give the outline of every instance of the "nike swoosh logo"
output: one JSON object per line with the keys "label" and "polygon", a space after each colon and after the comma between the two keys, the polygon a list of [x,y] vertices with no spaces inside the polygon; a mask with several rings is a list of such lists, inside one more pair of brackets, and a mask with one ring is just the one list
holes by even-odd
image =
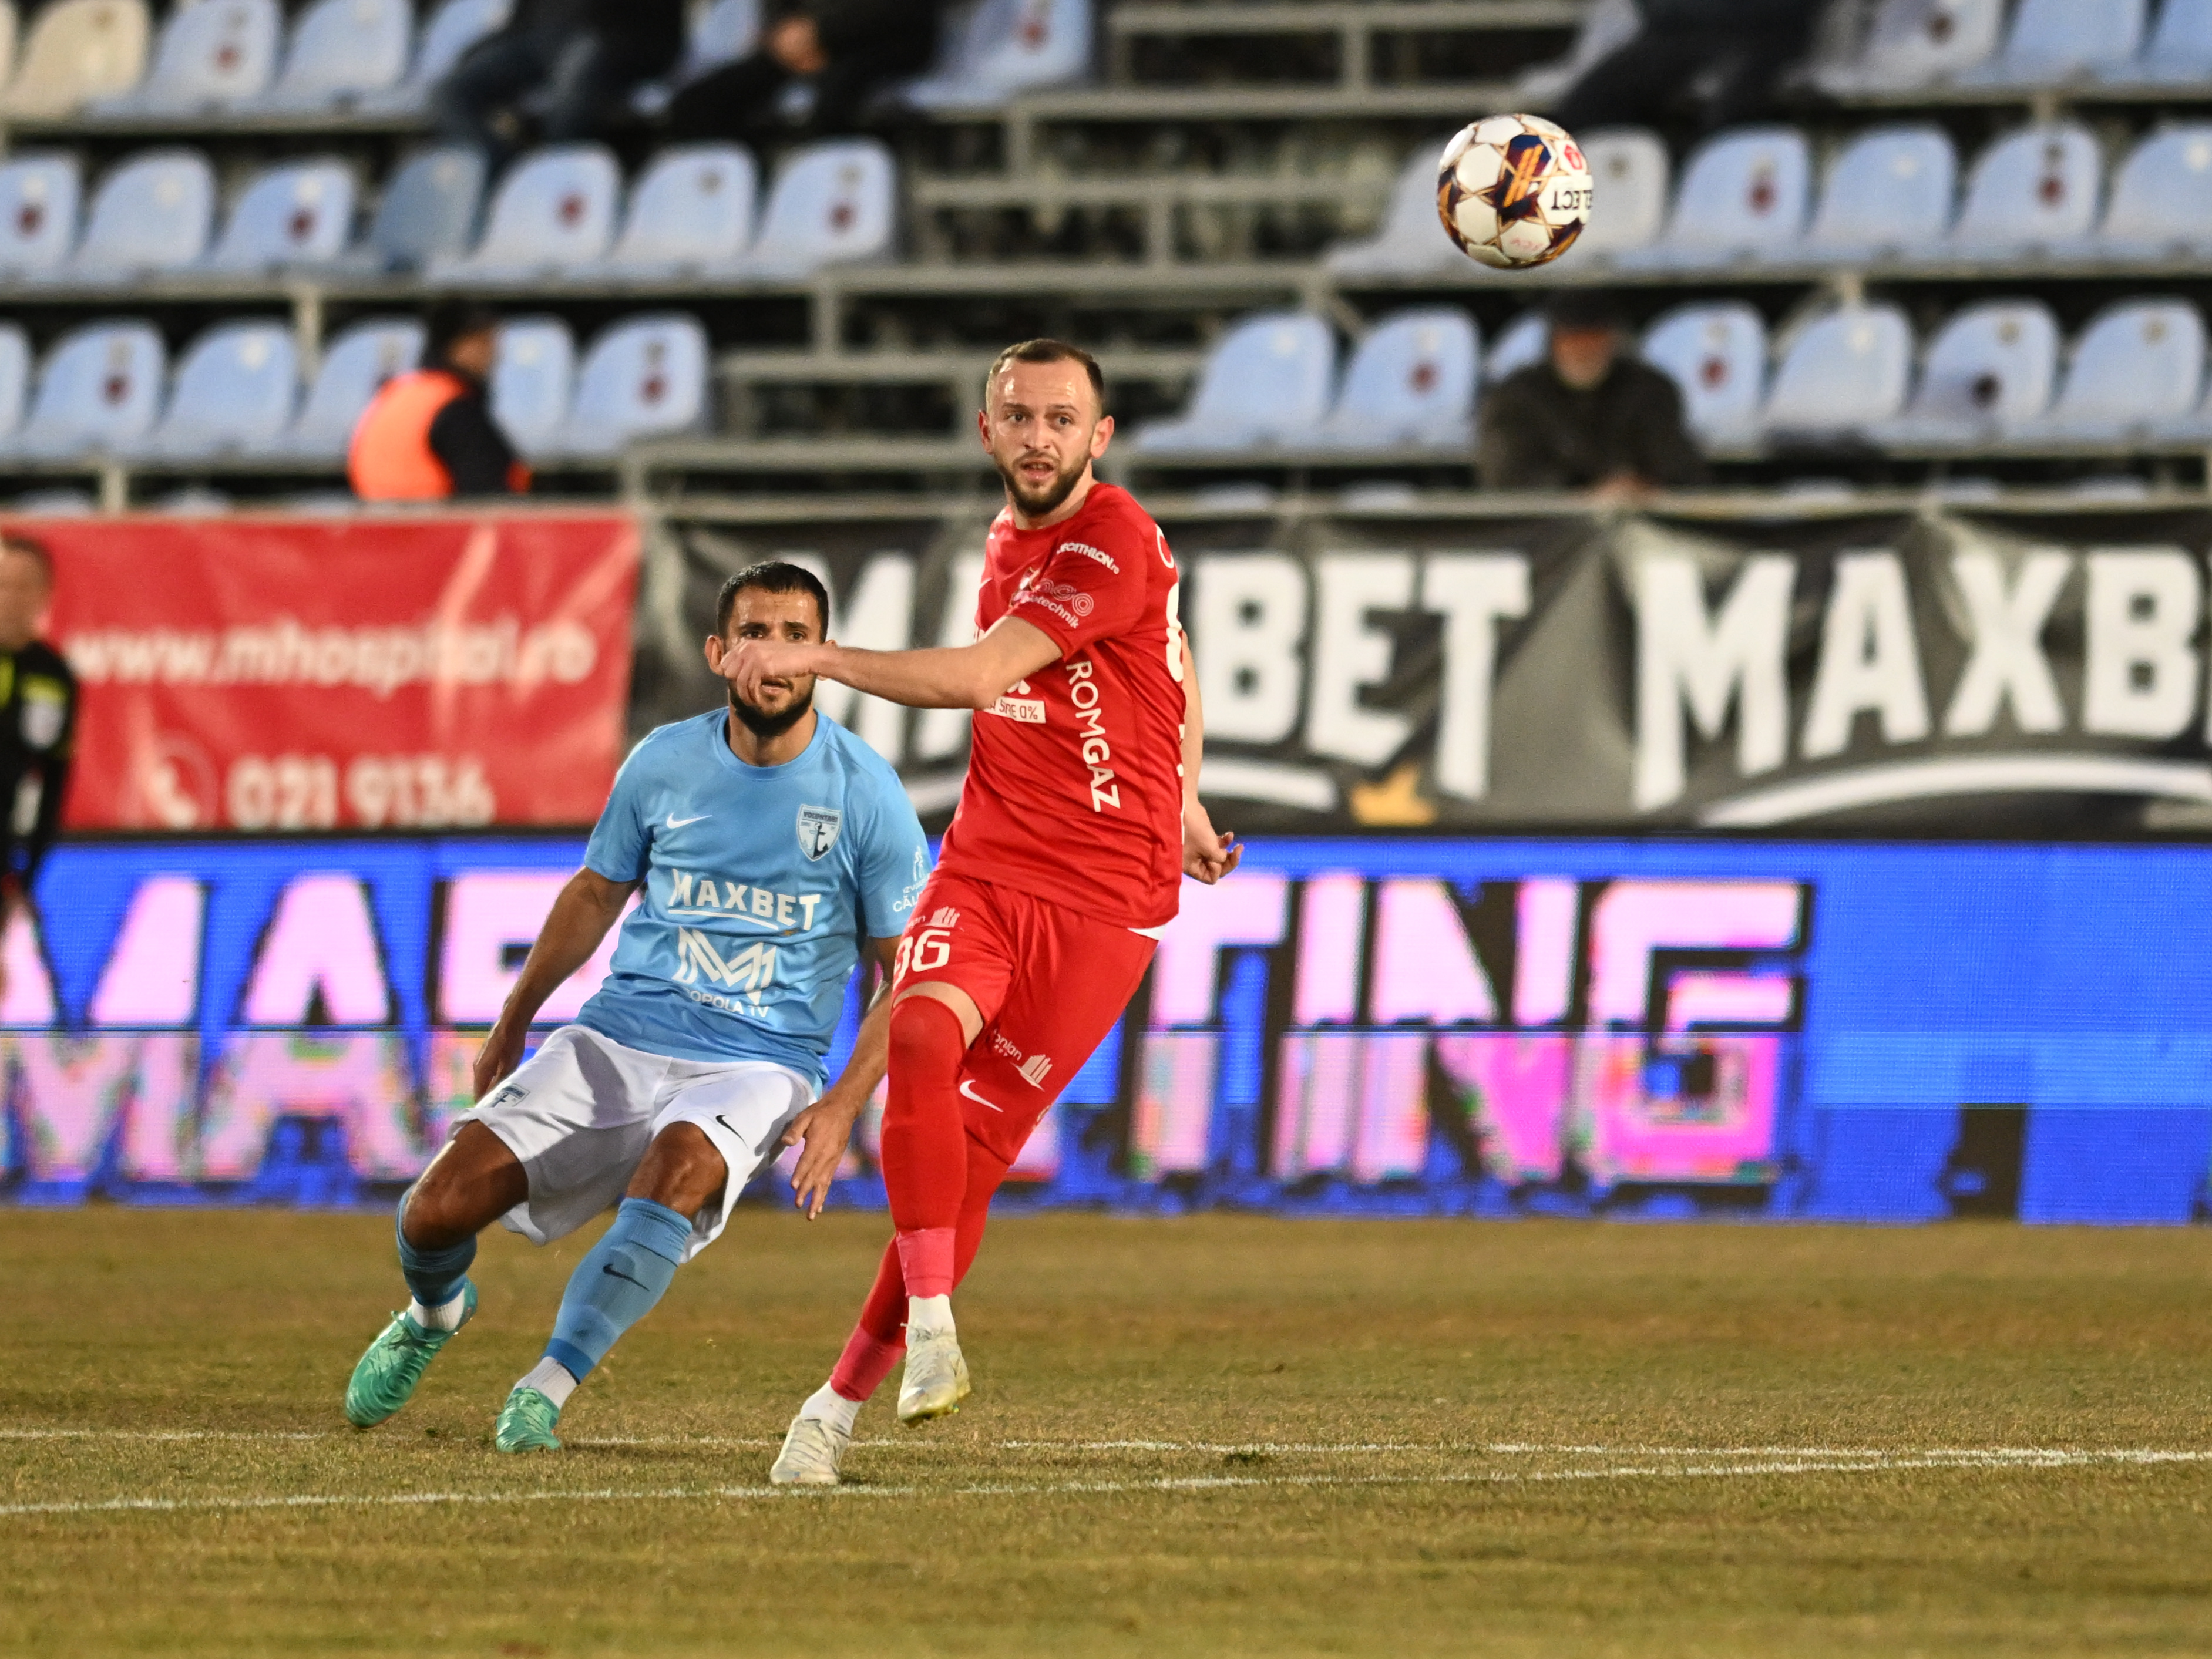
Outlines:
{"label": "nike swoosh logo", "polygon": [[970,1081],[963,1079],[958,1086],[959,1092],[965,1097],[980,1103],[994,1111],[1003,1112],[1003,1109],[982,1097],[974,1090]]}
{"label": "nike swoosh logo", "polygon": [[671,830],[679,829],[710,817],[712,814],[703,814],[678,820],[672,812],[667,815],[665,821],[665,827]]}
{"label": "nike swoosh logo", "polygon": [[649,1291],[649,1288],[630,1275],[621,1272],[611,1265],[603,1265],[603,1273],[632,1284],[640,1289]]}

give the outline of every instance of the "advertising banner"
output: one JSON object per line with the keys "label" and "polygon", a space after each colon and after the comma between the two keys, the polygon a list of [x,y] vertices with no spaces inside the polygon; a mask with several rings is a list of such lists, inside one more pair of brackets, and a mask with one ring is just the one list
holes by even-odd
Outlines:
{"label": "advertising banner", "polygon": [[71,829],[252,831],[587,823],[596,817],[623,751],[639,542],[630,519],[604,515],[430,519],[41,520],[34,528],[58,567],[50,633],[80,676],[82,709],[66,821]]}

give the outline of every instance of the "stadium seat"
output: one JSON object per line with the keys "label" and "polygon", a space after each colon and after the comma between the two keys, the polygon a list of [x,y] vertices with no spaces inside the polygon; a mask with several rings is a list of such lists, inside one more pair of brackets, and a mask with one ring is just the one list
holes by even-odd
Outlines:
{"label": "stadium seat", "polygon": [[216,183],[207,158],[194,149],[167,149],[142,152],[123,162],[105,178],[93,198],[83,240],[62,274],[76,283],[120,283],[152,272],[179,270],[198,260],[207,247],[213,216]]}
{"label": "stadium seat", "polygon": [[2150,299],[2121,301],[2104,310],[2082,331],[2070,354],[2063,383],[2049,415],[2024,427],[2022,431],[2058,441],[2110,441],[2188,420],[2196,410],[2204,378],[2205,329],[2197,307],[2180,301]]}
{"label": "stadium seat", "polygon": [[622,179],[612,152],[596,143],[545,146],[520,157],[507,172],[494,195],[481,240],[471,252],[458,258],[432,258],[425,269],[429,280],[459,283],[497,283],[559,276],[599,260],[608,249],[616,226]]}
{"label": "stadium seat", "polygon": [[1778,368],[1761,422],[1770,434],[1836,434],[1869,427],[1895,416],[1904,404],[1910,376],[1912,342],[1911,330],[1901,311],[1890,306],[1848,306],[1813,322],[1789,344]]}
{"label": "stadium seat", "polygon": [[552,453],[571,406],[574,366],[574,343],[568,326],[556,317],[514,318],[502,324],[489,388],[492,416],[517,449],[528,456]]}
{"label": "stadium seat", "polygon": [[900,94],[903,102],[921,110],[988,109],[1024,93],[1080,81],[1089,73],[1094,27],[1090,0],[981,0],[961,27],[947,26],[944,53],[931,74],[905,85]]}
{"label": "stadium seat", "polygon": [[1947,133],[1929,124],[1875,127],[1858,134],[1838,154],[1828,170],[1825,186],[1808,239],[1808,250],[1821,259],[1858,261],[1920,250],[1940,240],[1949,228],[1955,204],[1957,155]]}
{"label": "stadium seat", "polygon": [[385,382],[417,366],[425,338],[422,325],[410,319],[368,319],[352,325],[329,342],[294,427],[278,441],[281,449],[301,457],[334,459],[344,456],[362,412]]}
{"label": "stadium seat", "polygon": [[609,458],[634,439],[682,431],[699,425],[706,407],[708,353],[705,332],[695,318],[679,313],[634,316],[608,328],[592,344],[577,374],[572,407],[551,448],[558,453],[574,457]]}
{"label": "stadium seat", "polygon": [[355,211],[356,184],[352,171],[336,159],[324,158],[288,163],[266,170],[251,180],[236,202],[220,240],[205,262],[210,269],[231,271],[266,271],[293,266],[328,264],[343,252],[350,238]]}
{"label": "stadium seat", "polygon": [[1692,153],[1684,170],[1666,234],[1658,245],[1620,256],[1622,264],[1714,265],[1761,253],[1786,257],[1796,253],[1805,224],[1808,195],[1809,157],[1805,135],[1793,127],[1775,125],[1739,129],[1711,138]]}
{"label": "stadium seat", "polygon": [[1668,374],[1680,390],[1685,422],[1703,441],[1724,444],[1746,442],[1756,434],[1765,387],[1767,350],[1766,329],[1759,312],[1741,301],[1694,303],[1677,307],[1657,319],[1644,337],[1639,355],[1650,364]]}
{"label": "stadium seat", "polygon": [[11,443],[23,423],[30,380],[30,357],[27,340],[21,328],[12,325],[0,325],[0,452]]}
{"label": "stadium seat", "polygon": [[118,94],[136,85],[143,73],[151,30],[150,14],[145,0],[58,0],[38,13],[18,51],[16,68],[4,99],[4,113],[12,118],[51,118],[71,113],[91,100]]}
{"label": "stadium seat", "polygon": [[363,94],[359,100],[363,109],[395,112],[426,108],[433,87],[444,77],[470,47],[505,25],[511,13],[513,0],[443,0],[421,29],[412,62],[404,78],[391,87]]}
{"label": "stadium seat", "polygon": [[19,14],[12,0],[0,0],[0,87],[3,87],[13,76],[19,36]]}
{"label": "stadium seat", "polygon": [[1817,80],[1831,92],[1907,91],[1957,77],[1988,59],[1996,49],[2004,15],[2004,0],[1881,0],[1862,53],[1855,61],[1820,70]]}
{"label": "stadium seat", "polygon": [[2065,244],[2087,236],[2095,222],[2101,188],[2101,161],[2096,141],[2085,127],[2071,122],[2033,125],[1993,144],[1976,161],[1968,181],[1965,202],[1947,246],[1953,254],[1993,259]]}
{"label": "stadium seat", "polygon": [[1948,319],[1927,348],[1917,390],[1905,414],[1873,429],[1876,441],[1898,447],[1971,447],[2008,434],[2041,416],[2050,405],[2057,366],[2059,336],[2057,324],[2046,307],[2033,301],[1999,301],[1970,306]]}
{"label": "stadium seat", "polygon": [[276,0],[193,0],[171,12],[156,40],[152,67],[143,81],[130,91],[94,102],[92,112],[107,115],[183,115],[234,107],[258,97],[270,82],[282,37],[283,16]]}
{"label": "stadium seat", "polygon": [[2020,0],[2001,52],[1960,76],[1965,82],[2037,87],[2052,85],[2120,67],[2133,60],[2142,41],[2148,10],[2146,0]]}
{"label": "stadium seat", "polygon": [[2125,158],[2115,173],[2104,221],[2096,237],[2071,245],[2066,251],[2100,259],[2154,258],[2212,246],[2212,124],[2197,123],[2153,132]]}
{"label": "stadium seat", "polygon": [[149,455],[170,459],[195,459],[235,453],[264,453],[275,450],[291,422],[298,392],[297,354],[289,327],[269,321],[234,321],[211,326],[190,346],[177,370],[167,407],[157,426],[135,447]]}
{"label": "stadium seat", "polygon": [[[1576,241],[1571,256],[1578,262],[1613,258],[1648,246],[1659,238],[1666,218],[1670,167],[1667,148],[1656,134],[1643,129],[1620,128],[1594,131],[1582,143],[1597,199],[1604,204]],[[1436,220],[1431,182],[1431,221]]]}
{"label": "stadium seat", "polygon": [[293,28],[281,71],[261,103],[271,110],[307,111],[346,106],[398,87],[406,71],[413,19],[407,0],[314,0]]}
{"label": "stadium seat", "polygon": [[1519,313],[1498,335],[1490,346],[1484,362],[1482,379],[1486,384],[1497,384],[1520,368],[1544,359],[1548,347],[1548,319],[1543,309],[1533,308]]}
{"label": "stadium seat", "polygon": [[434,260],[459,258],[465,252],[475,231],[486,167],[481,153],[468,146],[441,144],[416,151],[396,171],[386,186],[366,238],[354,261],[377,270],[421,268]]}
{"label": "stadium seat", "polygon": [[1336,370],[1336,337],[1325,319],[1308,313],[1281,312],[1251,316],[1231,329],[1209,352],[1190,404],[1182,417],[1148,424],[1136,434],[1135,446],[1139,452],[1164,453],[1242,450],[1310,439],[1329,406]]}
{"label": "stadium seat", "polygon": [[1317,436],[1325,445],[1354,450],[1384,450],[1407,445],[1464,451],[1472,441],[1472,419],[1480,357],[1478,331],[1464,310],[1443,306],[1397,313],[1379,321],[1355,350],[1334,405],[1322,421]]}
{"label": "stadium seat", "polygon": [[732,267],[750,240],[756,203],[757,173],[750,153],[734,144],[716,143],[672,147],[659,151],[633,188],[623,231],[603,265],[607,273],[621,276],[646,276]]}
{"label": "stadium seat", "polygon": [[152,426],[159,404],[167,357],[160,336],[149,323],[137,321],[108,321],[83,325],[62,337],[47,353],[27,421],[11,447],[15,453],[36,458],[58,459],[126,450]]}
{"label": "stadium seat", "polygon": [[60,270],[74,246],[77,234],[81,198],[80,167],[74,155],[51,153],[19,153],[0,166],[0,276],[51,276]]}
{"label": "stadium seat", "polygon": [[1342,277],[1412,275],[1451,270],[1468,263],[1444,233],[1437,213],[1438,160],[1448,137],[1440,136],[1417,147],[1395,179],[1381,227],[1373,236],[1337,244],[1325,257],[1330,272]]}
{"label": "stadium seat", "polygon": [[2212,81],[2212,0],[2166,0],[2138,58],[2131,64],[2109,65],[2100,71],[2104,77],[2113,81],[2174,84]]}
{"label": "stadium seat", "polygon": [[708,3],[694,6],[687,20],[685,53],[671,77],[639,87],[631,96],[634,108],[648,118],[659,115],[681,88],[716,68],[751,53],[757,40],[760,24],[760,0],[709,0]]}
{"label": "stadium seat", "polygon": [[801,276],[829,264],[875,259],[890,252],[896,213],[896,173],[890,151],[872,139],[826,142],[796,151],[782,163],[763,215],[758,237],[743,262],[747,273],[767,279]]}
{"label": "stadium seat", "polygon": [[1516,78],[1515,92],[1521,106],[1547,107],[1594,65],[1635,37],[1641,29],[1642,18],[1635,0],[1596,0],[1584,12],[1571,51],[1565,58],[1522,70]]}

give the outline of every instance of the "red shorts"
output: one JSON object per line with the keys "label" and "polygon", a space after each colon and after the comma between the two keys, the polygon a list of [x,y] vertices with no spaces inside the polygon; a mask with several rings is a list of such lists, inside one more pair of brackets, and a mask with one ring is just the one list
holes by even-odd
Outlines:
{"label": "red shorts", "polygon": [[1021,891],[939,871],[924,888],[899,946],[893,977],[894,994],[926,982],[955,986],[973,1000],[985,1022],[962,1067],[962,1110],[968,1133],[1012,1164],[1042,1115],[1112,1029],[1139,984],[1155,949],[1155,940],[1122,927],[1088,918]]}

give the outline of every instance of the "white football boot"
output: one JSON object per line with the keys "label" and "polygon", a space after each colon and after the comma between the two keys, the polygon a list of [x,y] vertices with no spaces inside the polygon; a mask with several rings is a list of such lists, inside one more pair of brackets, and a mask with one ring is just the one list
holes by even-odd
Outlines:
{"label": "white football boot", "polygon": [[901,1425],[911,1425],[955,1413],[970,1392],[969,1376],[954,1328],[949,1326],[915,1332],[910,1328],[896,1414]]}
{"label": "white football boot", "polygon": [[839,1484],[841,1459],[852,1441],[851,1433],[819,1419],[801,1414],[793,1419],[769,1476],[772,1485],[832,1486]]}

